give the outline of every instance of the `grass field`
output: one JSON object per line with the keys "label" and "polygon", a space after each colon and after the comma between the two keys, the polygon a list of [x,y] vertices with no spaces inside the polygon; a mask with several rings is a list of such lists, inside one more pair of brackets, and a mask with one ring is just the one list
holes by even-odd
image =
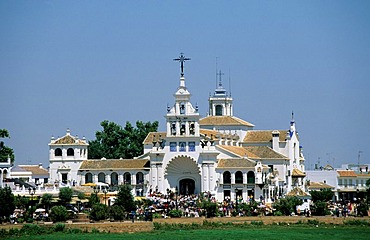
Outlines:
{"label": "grass field", "polygon": [[210,229],[210,230],[203,229],[197,230],[159,230],[143,233],[87,233],[79,234],[57,233],[49,235],[39,235],[16,237],[6,239],[28,240],[55,239],[77,240],[84,239],[88,240],[97,239],[141,239],[174,239],[178,240],[187,239],[203,239],[201,240],[209,239],[213,240],[224,239],[239,239],[246,239],[250,240],[255,239],[265,239],[280,240],[295,239],[299,240],[312,239],[320,239],[318,240],[333,239],[338,240],[347,239],[369,239],[370,233],[370,228],[362,226],[335,226],[331,225],[325,226],[290,226],[258,226],[247,228]]}

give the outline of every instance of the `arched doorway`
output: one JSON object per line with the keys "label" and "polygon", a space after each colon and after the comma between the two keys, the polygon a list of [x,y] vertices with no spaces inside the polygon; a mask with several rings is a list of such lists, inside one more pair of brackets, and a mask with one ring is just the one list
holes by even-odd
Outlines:
{"label": "arched doorway", "polygon": [[185,179],[180,180],[179,185],[179,194],[182,195],[190,195],[194,194],[195,188],[195,181],[192,179],[187,178]]}
{"label": "arched doorway", "polygon": [[175,189],[177,186],[178,190],[178,194],[183,195],[197,194],[202,191],[201,186],[201,181],[200,170],[196,162],[191,158],[187,156],[181,155],[173,158],[168,164],[165,169],[165,177],[168,182],[168,188]]}

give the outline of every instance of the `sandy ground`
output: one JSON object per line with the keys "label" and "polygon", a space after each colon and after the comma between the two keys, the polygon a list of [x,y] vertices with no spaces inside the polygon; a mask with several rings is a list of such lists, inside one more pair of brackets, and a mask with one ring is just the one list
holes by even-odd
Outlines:
{"label": "sandy ground", "polygon": [[[342,224],[346,220],[365,220],[370,222],[370,217],[357,218],[353,217],[343,218],[345,217],[333,217],[329,216],[319,217],[308,217],[310,218],[299,216],[264,216],[260,217],[233,217],[211,218],[207,218],[202,217],[198,218],[185,218],[159,219],[155,219],[151,222],[143,222],[137,221],[133,223],[131,221],[117,222],[106,222],[84,223],[66,223],[66,228],[78,228],[82,230],[91,232],[93,228],[100,231],[120,233],[125,232],[145,232],[154,230],[153,222],[166,223],[170,224],[175,223],[189,224],[193,223],[202,224],[204,220],[211,222],[231,222],[236,224],[240,223],[241,224],[245,222],[249,223],[252,221],[262,221],[265,225],[282,222],[289,223],[295,223],[299,221],[306,222],[309,220],[316,220],[320,222],[324,222],[327,224]],[[1,224],[0,229],[21,228],[23,224]],[[53,223],[37,223],[41,225],[53,226]]]}

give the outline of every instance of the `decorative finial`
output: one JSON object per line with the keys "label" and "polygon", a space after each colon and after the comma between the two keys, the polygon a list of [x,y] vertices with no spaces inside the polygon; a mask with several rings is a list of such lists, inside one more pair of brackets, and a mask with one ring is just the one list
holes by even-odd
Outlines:
{"label": "decorative finial", "polygon": [[172,60],[177,61],[181,62],[180,63],[181,69],[181,77],[185,76],[184,75],[184,62],[188,60],[192,60],[189,58],[185,58],[184,53],[180,53],[180,57]]}

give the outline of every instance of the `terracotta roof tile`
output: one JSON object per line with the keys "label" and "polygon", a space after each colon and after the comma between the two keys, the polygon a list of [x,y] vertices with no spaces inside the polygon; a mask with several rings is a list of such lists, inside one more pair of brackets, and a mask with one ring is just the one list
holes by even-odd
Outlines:
{"label": "terracotta roof tile", "polygon": [[254,168],[255,164],[255,162],[247,159],[221,159],[218,161],[217,168]]}
{"label": "terracotta roof tile", "polygon": [[337,170],[337,172],[340,178],[341,177],[355,177],[358,175],[354,172],[356,171],[350,170]]}
{"label": "terracotta roof tile", "polygon": [[294,196],[301,197],[310,196],[310,195],[302,190],[303,189],[297,188],[292,189],[289,193],[288,193],[285,195],[290,196]]}
{"label": "terracotta roof tile", "polygon": [[267,146],[247,146],[249,147],[245,147],[247,151],[251,154],[253,154],[248,158],[254,158],[253,155],[257,156],[257,158],[264,159],[282,159],[288,159],[287,157],[275,151],[271,148]]}
{"label": "terracotta roof tile", "polygon": [[[248,131],[243,141],[244,142],[248,143],[265,142],[272,142],[272,134],[273,130],[251,130],[249,131]],[[279,130],[280,134],[279,137],[279,141],[281,142],[286,141],[287,130]]]}
{"label": "terracotta roof tile", "polygon": [[148,145],[148,144],[152,144],[154,140],[158,141],[161,137],[162,138],[166,137],[166,132],[150,132],[146,137],[143,142],[143,144]]}
{"label": "terracotta roof tile", "polygon": [[310,182],[310,184],[308,186],[309,189],[333,189],[334,187],[325,183],[321,182]]}
{"label": "terracotta roof tile", "polygon": [[292,172],[292,177],[305,177],[306,175],[306,174],[299,170],[300,169],[294,168]]}
{"label": "terracotta roof tile", "polygon": [[234,116],[208,116],[210,117],[206,117],[199,120],[199,124],[205,126],[203,125],[222,126],[243,126],[254,127],[254,125],[248,122]]}
{"label": "terracotta roof tile", "polygon": [[43,168],[38,165],[19,165],[20,168],[26,171],[32,172],[32,175],[49,175],[49,174],[48,170]]}
{"label": "terracotta roof tile", "polygon": [[248,151],[247,150],[246,148],[237,146],[221,145],[217,145],[217,147],[225,150],[232,153],[237,155],[242,158],[244,157],[253,158],[259,158],[258,156]]}
{"label": "terracotta roof tile", "polygon": [[57,139],[50,144],[60,145],[64,144],[65,145],[88,145],[86,141],[79,139],[76,137],[70,135],[66,135],[62,137]]}
{"label": "terracotta roof tile", "polygon": [[123,169],[140,169],[149,168],[149,160],[145,159],[108,159],[106,160],[85,160],[83,161],[79,170],[92,170],[99,169],[103,170],[108,169],[116,169],[114,170]]}

